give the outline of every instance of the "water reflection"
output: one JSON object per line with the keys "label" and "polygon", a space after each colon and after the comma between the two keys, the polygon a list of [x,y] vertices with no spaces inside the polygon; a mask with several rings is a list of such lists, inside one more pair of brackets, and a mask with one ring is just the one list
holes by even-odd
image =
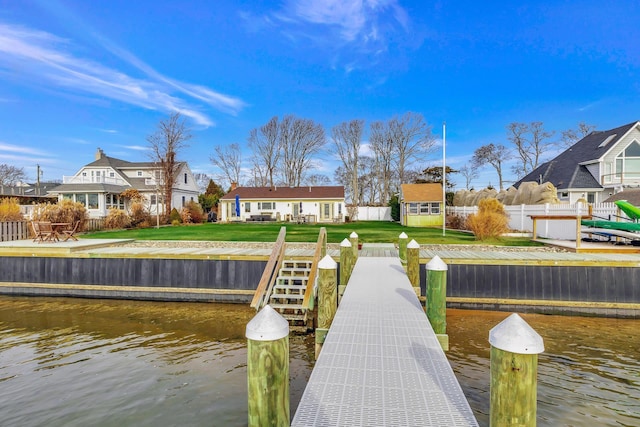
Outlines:
{"label": "water reflection", "polygon": [[[0,412],[3,416],[0,424],[28,426],[145,425],[191,425],[195,426],[228,425],[246,425],[246,341],[244,337],[246,323],[255,315],[255,311],[243,305],[167,303],[51,298],[18,298],[0,297]],[[292,409],[296,407],[312,368],[312,337],[291,336]]]}
{"label": "water reflection", "polygon": [[[256,313],[245,305],[170,303],[52,298],[0,298],[0,425],[17,426],[166,426],[246,426],[246,354],[245,325]],[[539,357],[538,426],[640,426],[640,339],[638,335],[640,320],[631,320],[532,315],[522,316],[545,340],[545,352]],[[489,330],[509,315],[501,312],[449,310],[447,320],[451,348],[447,355],[481,425],[488,425],[489,397]],[[313,365],[313,336],[292,336],[290,340],[292,413],[296,408]]]}
{"label": "water reflection", "polygon": [[[639,320],[552,316],[526,314],[521,316],[544,338],[545,352],[539,356],[538,381],[538,425],[543,426],[640,426],[640,362],[637,355],[640,351]],[[488,335],[490,329],[507,317],[509,313],[457,310],[448,310],[447,321],[447,330],[450,337],[450,350],[447,355],[481,425],[488,425],[490,372]]]}

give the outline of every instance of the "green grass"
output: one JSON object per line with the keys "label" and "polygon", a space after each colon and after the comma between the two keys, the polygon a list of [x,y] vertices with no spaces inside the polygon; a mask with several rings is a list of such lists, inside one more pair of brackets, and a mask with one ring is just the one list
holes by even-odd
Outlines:
{"label": "green grass", "polygon": [[441,228],[427,228],[405,227],[396,223],[379,221],[359,221],[354,223],[340,224],[314,224],[250,223],[209,223],[196,225],[126,230],[97,232],[84,234],[82,238],[121,238],[141,240],[185,240],[274,242],[277,238],[281,226],[287,227],[287,234],[286,241],[291,242],[316,242],[320,227],[327,228],[328,243],[339,243],[354,231],[358,234],[360,242],[377,242],[396,243],[400,234],[404,232],[411,238],[422,244],[487,244],[503,246],[540,246],[526,238],[515,238],[511,237],[493,241],[477,242],[472,234],[464,233],[458,231],[448,230],[443,238]]}

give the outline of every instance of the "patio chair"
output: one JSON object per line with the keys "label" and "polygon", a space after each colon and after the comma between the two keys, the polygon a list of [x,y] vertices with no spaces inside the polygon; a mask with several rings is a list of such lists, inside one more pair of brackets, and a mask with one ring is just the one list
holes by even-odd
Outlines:
{"label": "patio chair", "polygon": [[51,224],[51,222],[37,222],[37,227],[39,231],[38,240],[39,243],[47,241],[51,241],[55,234]]}
{"label": "patio chair", "polygon": [[34,238],[33,237],[33,242],[40,241],[42,241],[42,235],[40,231],[39,224],[38,222],[34,221],[32,221],[31,224],[32,229]]}
{"label": "patio chair", "polygon": [[80,222],[81,221],[75,221],[73,227],[73,228],[62,230],[62,232],[65,236],[64,240],[62,241],[66,241],[71,238],[72,239],[76,241],[78,241],[78,240],[75,236],[75,234],[78,230]]}

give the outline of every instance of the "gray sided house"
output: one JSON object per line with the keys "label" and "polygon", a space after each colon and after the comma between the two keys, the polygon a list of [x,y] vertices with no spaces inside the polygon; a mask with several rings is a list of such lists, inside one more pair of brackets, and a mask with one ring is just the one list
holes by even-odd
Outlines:
{"label": "gray sided house", "polygon": [[559,199],[563,202],[574,203],[580,199],[584,199],[591,203],[601,203],[611,196],[626,189],[640,187],[640,122],[634,122],[614,129],[603,131],[595,131],[586,136],[553,159],[541,165],[514,185],[517,189],[524,182],[550,182],[557,188]]}
{"label": "gray sided house", "polygon": [[218,221],[226,222],[231,221],[285,221],[308,222],[343,222],[345,213],[345,198],[343,186],[309,186],[305,187],[236,187],[220,199]]}
{"label": "gray sided house", "polygon": [[[164,207],[162,193],[162,173],[156,164],[152,162],[131,162],[107,156],[102,150],[98,148],[94,161],[82,167],[74,176],[63,176],[63,184],[50,190],[50,194],[57,195],[59,200],[68,199],[85,204],[90,218],[100,218],[106,216],[110,208],[127,209],[126,200],[119,195],[124,191],[132,188],[137,190],[145,197],[145,205],[151,214],[162,213]],[[199,188],[187,163],[182,161],[179,166],[179,172],[173,187],[173,193],[170,207],[179,209],[189,201],[198,201]]]}

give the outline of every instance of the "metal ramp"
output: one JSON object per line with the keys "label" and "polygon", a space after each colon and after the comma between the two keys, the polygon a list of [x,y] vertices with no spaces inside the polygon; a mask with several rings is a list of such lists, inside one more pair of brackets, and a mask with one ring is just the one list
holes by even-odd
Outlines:
{"label": "metal ramp", "polygon": [[380,257],[360,257],[357,262],[293,420],[292,426],[476,426],[478,424],[420,303],[398,258]]}
{"label": "metal ramp", "polygon": [[313,262],[309,260],[284,260],[275,282],[272,292],[269,299],[269,305],[280,313],[293,326],[306,326],[308,318],[308,309],[302,304],[304,299]]}

